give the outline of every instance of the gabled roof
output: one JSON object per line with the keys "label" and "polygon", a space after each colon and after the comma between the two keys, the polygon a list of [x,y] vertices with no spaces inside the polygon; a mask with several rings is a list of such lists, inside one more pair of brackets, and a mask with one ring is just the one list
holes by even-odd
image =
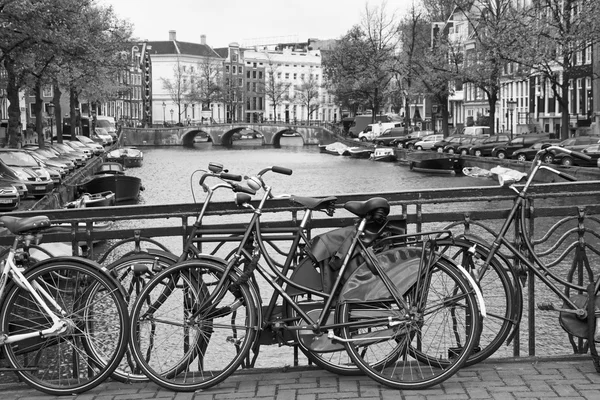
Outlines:
{"label": "gabled roof", "polygon": [[209,46],[205,44],[193,43],[177,41],[153,41],[147,42],[151,49],[147,51],[152,55],[155,54],[171,54],[188,55],[204,57],[224,58]]}
{"label": "gabled roof", "polygon": [[225,47],[226,48],[220,48],[212,49],[222,58],[227,58],[229,53],[229,48]]}

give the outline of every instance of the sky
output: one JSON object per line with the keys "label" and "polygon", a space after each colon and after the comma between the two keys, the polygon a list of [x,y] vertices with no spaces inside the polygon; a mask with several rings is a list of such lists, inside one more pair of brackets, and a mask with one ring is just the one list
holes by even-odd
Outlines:
{"label": "sky", "polygon": [[398,16],[411,5],[412,0],[240,0],[98,0],[98,4],[111,5],[119,18],[130,21],[134,25],[133,37],[153,41],[169,40],[169,31],[176,30],[177,41],[200,43],[200,35],[206,35],[207,44],[214,48],[225,47],[230,43],[236,42],[242,45],[265,43],[265,38],[273,39],[277,42],[296,41],[305,41],[309,38],[326,39],[336,39],[342,36],[354,25],[359,24],[364,15],[367,4],[370,8],[387,3],[385,9],[391,13],[397,11]]}

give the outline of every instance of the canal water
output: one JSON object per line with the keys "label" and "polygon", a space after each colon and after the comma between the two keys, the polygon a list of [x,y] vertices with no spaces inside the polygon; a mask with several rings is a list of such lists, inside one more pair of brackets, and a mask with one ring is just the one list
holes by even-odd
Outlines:
{"label": "canal water", "polygon": [[[232,173],[251,176],[266,167],[275,165],[292,169],[294,174],[288,176],[271,173],[265,175],[266,181],[274,187],[274,194],[292,194],[300,196],[320,196],[341,194],[366,193],[441,188],[473,187],[497,185],[495,181],[485,178],[475,178],[459,175],[433,174],[411,171],[408,166],[392,162],[378,162],[320,153],[317,146],[302,146],[302,142],[292,138],[285,138],[281,148],[264,147],[238,140],[231,148],[214,146],[210,143],[196,143],[193,148],[179,147],[143,147],[144,161],[142,168],[129,168],[126,174],[140,177],[145,188],[139,199],[139,204],[172,204],[196,202],[201,203],[205,197],[198,184],[202,169],[206,170],[209,162],[221,163]],[[540,337],[539,342],[549,341],[551,354],[570,354],[566,336],[557,323],[556,314],[551,314],[538,326],[553,336],[547,339]],[[275,346],[263,346],[256,366],[293,365],[292,348]],[[227,191],[216,192],[214,200],[233,200],[232,193]],[[176,253],[181,251],[180,240],[166,244]],[[264,282],[260,291],[265,299],[271,294],[270,287]],[[497,356],[509,356],[513,354],[508,346],[498,351]],[[527,337],[521,337],[522,354],[526,354]],[[306,364],[301,355],[301,364]],[[228,222],[225,215],[223,221]]]}

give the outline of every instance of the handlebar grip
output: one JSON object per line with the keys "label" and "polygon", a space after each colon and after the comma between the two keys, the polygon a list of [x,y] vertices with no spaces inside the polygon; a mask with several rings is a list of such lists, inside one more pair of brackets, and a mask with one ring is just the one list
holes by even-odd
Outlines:
{"label": "handlebar grip", "polygon": [[256,194],[256,191],[251,188],[247,187],[237,184],[232,184],[232,190],[237,193],[245,193],[253,195]]}
{"label": "handlebar grip", "polygon": [[558,170],[558,175],[563,178],[569,181],[576,181],[579,180],[575,177],[569,174],[559,171]]}
{"label": "handlebar grip", "polygon": [[231,180],[234,181],[240,181],[242,180],[242,176],[241,175],[225,173],[222,173],[219,175],[221,179]]}
{"label": "handlebar grip", "polygon": [[292,171],[293,172],[291,169],[277,166],[273,166],[271,169],[273,172],[286,175],[292,175]]}
{"label": "handlebar grip", "polygon": [[588,161],[592,159],[591,158],[589,155],[575,151],[571,151],[571,155],[580,159]]}

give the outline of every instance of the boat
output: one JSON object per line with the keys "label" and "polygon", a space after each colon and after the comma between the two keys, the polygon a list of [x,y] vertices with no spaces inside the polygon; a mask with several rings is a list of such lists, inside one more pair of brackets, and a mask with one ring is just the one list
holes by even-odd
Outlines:
{"label": "boat", "polygon": [[323,152],[328,154],[337,155],[350,155],[349,150],[350,146],[340,142],[336,142],[326,145],[321,145],[320,148],[320,152]]}
{"label": "boat", "polygon": [[454,156],[445,157],[427,158],[419,160],[410,161],[410,168],[412,171],[436,173],[462,174],[463,165],[463,161],[460,157]]}
{"label": "boat", "polygon": [[135,147],[127,147],[125,148],[121,148],[110,151],[106,156],[106,161],[111,162],[117,162],[123,164],[123,166],[127,168],[132,167],[141,167],[143,159],[143,152]]}
{"label": "boat", "polygon": [[374,161],[382,161],[389,162],[397,160],[397,156],[394,148],[390,147],[376,147],[373,151],[369,158]]}
{"label": "boat", "polygon": [[72,208],[95,207],[105,207],[112,206],[116,204],[116,199],[115,194],[111,191],[106,191],[104,192],[91,194],[89,193],[85,193],[81,194],[79,198],[65,204],[65,208]]}
{"label": "boat", "polygon": [[101,164],[100,164],[98,169],[95,173],[96,175],[103,174],[115,174],[124,175],[125,173],[125,169],[123,165],[123,164],[116,162],[105,162]]}
{"label": "boat", "polygon": [[114,193],[116,204],[131,201],[137,201],[140,192],[143,188],[140,178],[121,174],[106,173],[104,174],[97,174],[89,177],[78,185],[78,189],[79,193],[101,194],[109,191]]}
{"label": "boat", "polygon": [[374,151],[372,147],[356,146],[358,147],[350,147],[348,150],[350,157],[355,158],[369,158],[373,152]]}

